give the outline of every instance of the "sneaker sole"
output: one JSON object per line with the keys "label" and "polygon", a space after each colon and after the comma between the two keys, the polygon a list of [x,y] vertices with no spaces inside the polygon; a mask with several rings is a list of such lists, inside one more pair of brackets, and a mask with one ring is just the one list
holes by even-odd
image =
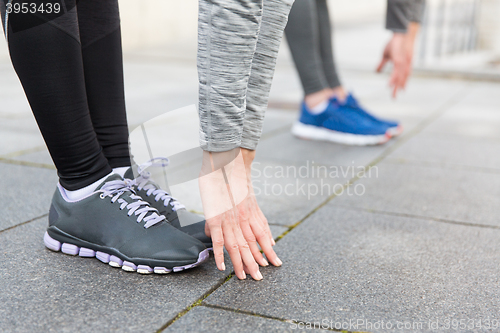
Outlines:
{"label": "sneaker sole", "polygon": [[97,251],[87,248],[81,247],[68,243],[62,243],[54,239],[45,231],[44,238],[44,243],[47,248],[58,253],[60,251],[66,254],[75,256],[86,257],[90,258],[95,257],[104,263],[116,268],[122,268],[122,270],[129,272],[136,272],[142,274],[149,274],[153,273],[160,274],[166,274],[172,272],[177,272],[196,267],[208,259],[209,255],[208,249],[203,250],[199,255],[198,259],[195,263],[183,266],[174,267],[170,269],[163,267],[156,267],[152,268],[149,266],[141,265],[137,265],[131,262],[123,260],[114,255],[111,255],[104,252]]}
{"label": "sneaker sole", "polygon": [[401,125],[397,125],[399,126],[389,128],[388,131],[389,134],[392,138],[395,137],[399,136],[403,131],[403,126]]}
{"label": "sneaker sole", "polygon": [[391,136],[387,133],[379,135],[362,135],[340,132],[311,125],[307,125],[296,121],[292,128],[292,134],[298,137],[308,139],[323,141],[327,141],[345,144],[348,145],[358,145],[362,146],[369,145],[377,145],[385,143],[390,140]]}

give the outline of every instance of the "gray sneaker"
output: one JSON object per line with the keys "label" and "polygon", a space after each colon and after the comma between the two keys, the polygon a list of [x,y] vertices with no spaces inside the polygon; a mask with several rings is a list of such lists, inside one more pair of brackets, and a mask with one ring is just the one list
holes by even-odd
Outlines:
{"label": "gray sneaker", "polygon": [[[131,180],[132,187],[139,195],[153,207],[157,209],[161,214],[165,216],[168,222],[177,229],[199,240],[211,251],[213,247],[211,237],[206,236],[205,231],[205,220],[203,216],[187,211],[184,205],[179,202],[152,180],[148,171],[141,171],[137,177],[134,176],[134,169],[136,174],[138,173],[137,166],[135,165],[126,171],[124,178]],[[181,220],[183,225],[181,227]]]}
{"label": "gray sneaker", "polygon": [[72,255],[78,255],[82,257],[95,257],[101,261],[115,267],[131,272],[136,271],[143,274],[157,273],[162,274],[179,271],[197,266],[208,258],[208,251],[202,243],[194,238],[178,230],[166,222],[165,217],[147,203],[131,189],[130,184],[118,175],[113,174],[102,183],[95,192],[81,200],[73,202],[66,198],[64,189],[59,185],[54,194],[49,214],[49,226],[44,236],[44,242],[47,248]]}

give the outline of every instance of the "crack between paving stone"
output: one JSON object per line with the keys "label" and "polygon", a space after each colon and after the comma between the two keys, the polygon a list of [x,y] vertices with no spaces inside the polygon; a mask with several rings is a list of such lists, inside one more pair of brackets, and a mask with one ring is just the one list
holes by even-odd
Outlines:
{"label": "crack between paving stone", "polygon": [[[448,109],[456,104],[467,95],[468,85],[447,101],[435,111],[416,126],[405,135],[401,136],[394,144],[386,149],[376,158],[365,167],[363,171],[359,172],[358,174],[343,185],[341,193],[355,182],[361,178],[375,166],[410,139],[422,131],[426,127],[446,112]],[[202,301],[222,286],[234,276],[234,271],[220,283],[213,287],[201,297],[182,311],[174,318],[162,326],[157,332],[158,333],[163,331],[180,318],[186,314],[192,309],[197,306],[208,306]],[[334,193],[317,206],[300,220],[294,224],[288,227],[288,229],[276,238],[276,243],[295,228],[327,204],[332,200],[338,196]],[[240,311],[240,313],[263,317],[283,321],[284,319],[277,318],[229,308],[223,308],[229,311]],[[279,133],[285,131],[285,126],[269,133]],[[329,330],[338,331],[335,328]]]}
{"label": "crack between paving stone", "polygon": [[41,168],[53,170],[56,170],[55,166],[48,164],[31,162],[27,161],[17,160],[6,158],[0,157],[0,162],[2,163],[18,165],[25,166]]}
{"label": "crack between paving stone", "polygon": [[173,319],[170,320],[161,327],[155,332],[159,333],[163,331],[173,324],[176,321],[186,314],[192,309],[197,306],[201,305],[204,299],[205,299],[224,284],[231,279],[235,272],[231,272],[228,276],[223,279],[218,283],[211,288],[204,294],[193,303],[187,307],[182,311],[176,315]]}
{"label": "crack between paving stone", "polygon": [[417,215],[405,213],[392,212],[373,209],[361,208],[349,206],[341,205],[336,206],[343,209],[359,211],[363,211],[376,214],[394,216],[404,217],[437,222],[464,226],[484,228],[491,229],[500,229],[500,226],[484,224],[476,224],[476,223],[460,221],[441,218],[430,217],[430,216]]}
{"label": "crack between paving stone", "polygon": [[337,329],[333,327],[322,325],[316,321],[316,323],[312,322],[298,320],[294,320],[277,317],[266,315],[260,314],[255,312],[238,309],[211,304],[202,302],[200,306],[231,312],[245,315],[267,319],[274,320],[286,323],[303,325],[306,327],[312,327],[315,329],[319,329],[329,331],[341,332],[352,333],[359,331],[350,331]]}
{"label": "crack between paving stone", "polygon": [[0,230],[0,234],[2,233],[18,227],[32,222],[34,221],[48,216],[48,213],[42,215],[26,221],[20,223],[2,230]]}
{"label": "crack between paving stone", "polygon": [[6,154],[0,156],[2,158],[12,158],[20,156],[31,153],[33,153],[41,151],[45,149],[45,146],[39,146],[35,147],[17,151]]}

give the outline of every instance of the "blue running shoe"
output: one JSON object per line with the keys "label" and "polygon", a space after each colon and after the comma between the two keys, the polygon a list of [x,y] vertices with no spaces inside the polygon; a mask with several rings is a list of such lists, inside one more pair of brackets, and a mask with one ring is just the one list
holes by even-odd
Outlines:
{"label": "blue running shoe", "polygon": [[346,107],[351,108],[361,115],[365,116],[366,118],[378,123],[385,124],[388,128],[388,132],[392,138],[401,134],[403,130],[403,126],[396,121],[392,120],[382,119],[374,116],[361,107],[356,98],[350,93],[347,97],[345,103],[339,103],[339,107]]}
{"label": "blue running shoe", "polygon": [[301,111],[301,115],[299,119],[292,128],[292,134],[300,138],[333,142],[351,145],[374,145],[386,143],[390,138],[387,125],[381,124],[370,120],[365,117],[351,108],[339,107],[335,100],[331,100],[326,110],[319,114],[312,114],[304,103],[302,103]]}

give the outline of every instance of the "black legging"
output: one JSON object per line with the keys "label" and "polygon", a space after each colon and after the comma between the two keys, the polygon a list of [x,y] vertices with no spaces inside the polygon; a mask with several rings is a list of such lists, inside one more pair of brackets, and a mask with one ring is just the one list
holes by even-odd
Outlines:
{"label": "black legging", "polygon": [[286,36],[296,68],[299,74],[305,95],[311,94],[327,88],[335,88],[341,86],[335,65],[332,47],[331,26],[327,4],[327,0],[296,0],[293,5],[285,32]]}
{"label": "black legging", "polygon": [[[37,122],[58,172],[61,185],[69,190],[76,190],[92,183],[110,173],[112,168],[130,165],[128,141],[128,130],[124,100],[123,70],[119,14],[117,0],[65,0],[61,2],[61,14],[38,13],[34,14],[10,13],[4,23],[8,44],[13,65],[19,77]],[[5,17],[6,4],[1,4],[2,18]],[[12,4],[24,2],[21,0],[14,0]],[[47,4],[56,1],[42,1]]]}

